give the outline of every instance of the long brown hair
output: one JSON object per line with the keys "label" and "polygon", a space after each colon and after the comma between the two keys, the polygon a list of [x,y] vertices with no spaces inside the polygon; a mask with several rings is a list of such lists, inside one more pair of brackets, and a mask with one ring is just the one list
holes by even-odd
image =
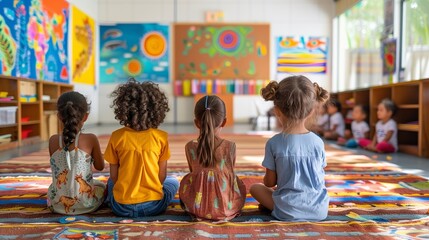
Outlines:
{"label": "long brown hair", "polygon": [[262,97],[267,101],[273,101],[275,105],[288,120],[280,119],[283,126],[283,131],[287,132],[302,121],[308,118],[314,111],[317,106],[326,102],[330,94],[316,83],[312,83],[309,79],[304,76],[291,76],[284,79],[279,82],[271,81],[266,87],[261,90]]}
{"label": "long brown hair", "polygon": [[225,119],[226,113],[225,105],[223,101],[218,97],[214,95],[207,95],[198,100],[195,106],[194,112],[195,118],[199,123],[200,130],[200,134],[198,138],[197,154],[200,164],[205,167],[210,167],[215,165],[216,161],[214,156],[215,148],[215,131],[217,127],[221,126],[221,125]]}

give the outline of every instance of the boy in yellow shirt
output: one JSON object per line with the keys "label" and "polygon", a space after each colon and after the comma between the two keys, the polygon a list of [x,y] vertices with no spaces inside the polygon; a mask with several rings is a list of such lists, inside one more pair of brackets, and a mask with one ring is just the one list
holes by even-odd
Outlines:
{"label": "boy in yellow shirt", "polygon": [[124,127],[113,132],[103,157],[110,163],[110,177],[108,181],[108,195],[106,200],[116,215],[127,217],[140,217],[157,215],[165,211],[177,192],[179,185],[178,180],[172,177],[167,177],[167,160],[171,157],[166,132],[157,129],[164,119],[167,111],[169,111],[167,98],[153,82],[138,82],[131,78],[127,83],[120,85],[112,94],[115,117]]}

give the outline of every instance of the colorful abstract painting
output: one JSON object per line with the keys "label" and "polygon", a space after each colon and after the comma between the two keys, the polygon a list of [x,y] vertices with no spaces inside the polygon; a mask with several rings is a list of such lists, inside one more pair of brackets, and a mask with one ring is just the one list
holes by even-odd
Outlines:
{"label": "colorful abstract painting", "polygon": [[169,68],[168,49],[169,29],[167,25],[153,23],[149,24],[128,24],[106,25],[100,26],[100,84],[120,83],[126,81],[129,77],[133,77],[139,81],[151,81],[161,83],[165,83],[169,81]]}
{"label": "colorful abstract painting", "polygon": [[72,55],[71,63],[73,83],[81,83],[91,85],[95,85],[95,21],[83,12],[74,6],[72,9]]}
{"label": "colorful abstract painting", "polygon": [[306,37],[302,36],[298,37],[286,36],[288,37],[278,37],[276,42],[277,46],[277,74],[288,73],[326,73],[327,69],[328,41],[327,37]]}
{"label": "colorful abstract painting", "polygon": [[68,83],[69,81],[68,56],[68,31],[69,5],[66,0],[58,0],[54,1],[44,0],[1,0],[0,15],[0,74],[25,77],[35,79]]}
{"label": "colorful abstract painting", "polygon": [[396,63],[395,65],[396,59],[396,52],[397,46],[396,39],[388,39],[383,41],[382,46],[383,71],[383,75],[391,75],[395,73],[396,67]]}
{"label": "colorful abstract painting", "polygon": [[270,28],[268,24],[228,24],[175,24],[174,29],[174,46],[175,80],[200,79],[219,79],[223,80],[230,79],[269,79],[269,44]]}

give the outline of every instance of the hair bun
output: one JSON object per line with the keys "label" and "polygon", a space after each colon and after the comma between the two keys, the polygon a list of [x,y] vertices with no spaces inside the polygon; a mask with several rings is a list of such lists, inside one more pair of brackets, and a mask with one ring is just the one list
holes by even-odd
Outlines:
{"label": "hair bun", "polygon": [[261,94],[263,98],[267,101],[271,101],[275,100],[276,93],[279,87],[279,86],[278,82],[274,81],[271,81],[267,86],[261,89]]}
{"label": "hair bun", "polygon": [[316,100],[321,103],[325,103],[329,98],[329,93],[324,88],[320,87],[317,83],[313,83],[314,89],[315,87],[316,95]]}

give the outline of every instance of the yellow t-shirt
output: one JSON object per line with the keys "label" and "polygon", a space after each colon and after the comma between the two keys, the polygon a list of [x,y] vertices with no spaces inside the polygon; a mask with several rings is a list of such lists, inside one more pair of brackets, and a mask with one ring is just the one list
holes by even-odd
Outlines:
{"label": "yellow t-shirt", "polygon": [[105,160],[111,164],[118,164],[118,178],[113,189],[113,194],[116,201],[122,204],[133,204],[162,199],[163,195],[162,185],[158,178],[159,170],[159,162],[168,160],[170,156],[170,152],[168,142],[168,133],[157,129],[150,129],[142,131],[136,131],[128,127],[124,127],[113,132],[110,139],[104,155]]}

